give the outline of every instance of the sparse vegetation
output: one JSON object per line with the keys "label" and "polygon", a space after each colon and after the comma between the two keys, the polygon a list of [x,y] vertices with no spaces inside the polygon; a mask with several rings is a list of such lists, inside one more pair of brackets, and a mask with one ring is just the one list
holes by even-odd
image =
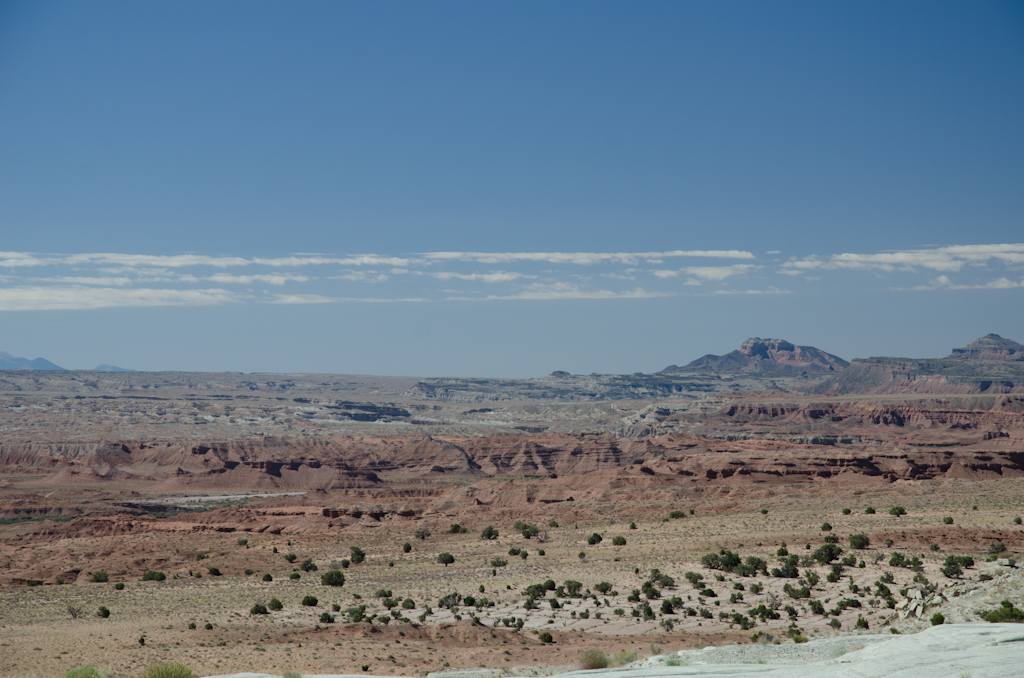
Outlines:
{"label": "sparse vegetation", "polygon": [[346,580],[344,574],[338,570],[330,570],[321,575],[321,583],[326,586],[339,587],[344,585]]}
{"label": "sparse vegetation", "polygon": [[437,562],[446,566],[455,562],[455,557],[451,553],[445,552],[437,555]]}
{"label": "sparse vegetation", "polygon": [[305,595],[301,601],[301,605],[306,606],[312,607],[317,605],[319,601],[315,596],[309,595]]}
{"label": "sparse vegetation", "polygon": [[109,581],[109,577],[108,573],[104,570],[99,570],[91,574],[91,581],[94,583],[106,583]]}
{"label": "sparse vegetation", "polygon": [[580,665],[583,670],[594,670],[607,668],[609,663],[606,655],[598,649],[588,649],[581,654],[579,661]]}
{"label": "sparse vegetation", "polygon": [[142,673],[140,678],[196,678],[194,672],[184,664],[173,662],[164,662],[147,667]]}
{"label": "sparse vegetation", "polygon": [[901,516],[906,514],[905,508],[897,505],[890,508],[889,514],[895,516]]}

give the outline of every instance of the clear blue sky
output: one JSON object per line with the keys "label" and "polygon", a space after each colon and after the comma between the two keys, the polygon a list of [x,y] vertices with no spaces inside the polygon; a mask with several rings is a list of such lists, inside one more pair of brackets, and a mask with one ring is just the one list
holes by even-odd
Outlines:
{"label": "clear blue sky", "polygon": [[80,368],[104,362],[142,369],[337,372],[424,375],[538,376],[559,368],[577,373],[649,371],[735,348],[747,336],[780,337],[852,358],[874,355],[940,356],[988,331],[1024,341],[1024,2],[515,2],[0,2],[0,350]]}

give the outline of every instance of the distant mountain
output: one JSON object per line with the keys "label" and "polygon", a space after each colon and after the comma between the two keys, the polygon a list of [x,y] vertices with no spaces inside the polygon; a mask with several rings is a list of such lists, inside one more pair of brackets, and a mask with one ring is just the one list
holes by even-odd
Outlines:
{"label": "distant mountain", "polygon": [[763,339],[754,337],[744,341],[739,349],[720,356],[708,354],[682,367],[673,365],[662,370],[661,374],[682,373],[707,374],[712,373],[755,373],[768,375],[793,376],[805,373],[820,373],[839,372],[850,365],[847,361],[814,347],[798,346],[782,339]]}
{"label": "distant mountain", "polygon": [[43,358],[38,358],[31,360],[14,356],[4,352],[0,352],[0,369],[17,370],[65,370],[65,369]]}
{"label": "distant mountain", "polygon": [[961,348],[955,348],[947,358],[951,359],[972,360],[999,360],[1024,361],[1024,346],[1012,340],[1003,338],[996,334],[989,334]]}
{"label": "distant mountain", "polygon": [[93,371],[118,372],[135,372],[136,370],[128,368],[124,368],[112,365],[106,364],[102,364],[95,367]]}

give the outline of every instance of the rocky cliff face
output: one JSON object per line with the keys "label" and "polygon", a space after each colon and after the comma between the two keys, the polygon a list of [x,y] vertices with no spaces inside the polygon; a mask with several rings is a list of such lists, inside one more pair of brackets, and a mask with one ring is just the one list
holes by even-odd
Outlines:
{"label": "rocky cliff face", "polygon": [[1003,338],[996,334],[989,334],[961,348],[953,349],[952,353],[946,357],[950,359],[973,360],[987,360],[1024,361],[1024,346],[1014,341]]}
{"label": "rocky cliff face", "polygon": [[798,346],[781,339],[763,339],[756,337],[745,340],[739,349],[721,356],[706,355],[682,367],[671,366],[662,371],[666,373],[715,373],[719,374],[746,373],[776,374],[780,376],[797,376],[805,373],[816,374],[842,371],[850,364],[841,358],[811,346]]}

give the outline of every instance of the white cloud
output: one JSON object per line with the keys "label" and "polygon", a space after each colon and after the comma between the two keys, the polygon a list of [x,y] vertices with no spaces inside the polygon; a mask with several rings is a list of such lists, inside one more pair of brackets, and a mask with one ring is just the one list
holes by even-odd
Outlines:
{"label": "white cloud", "polygon": [[216,305],[235,301],[236,297],[224,289],[182,290],[142,288],[138,289],[62,286],[33,286],[0,289],[0,311],[57,310],[82,310],[115,307],[176,306]]}
{"label": "white cloud", "polygon": [[255,282],[260,282],[280,286],[288,282],[308,282],[310,277],[285,274],[234,275],[222,273],[206,277],[205,279],[214,282],[222,284],[232,284],[251,285]]}
{"label": "white cloud", "polygon": [[326,276],[325,279],[332,280],[346,280],[354,282],[386,282],[389,278],[388,276],[374,271],[351,271],[345,273],[333,276]]}
{"label": "white cloud", "polygon": [[269,303],[278,304],[311,304],[334,303],[395,303],[426,302],[430,300],[421,298],[362,298],[340,297],[330,297],[312,294],[305,294],[285,295],[279,294],[274,296]]}
{"label": "white cloud", "polygon": [[482,273],[463,274],[452,272],[438,272],[428,273],[429,276],[442,280],[446,280],[455,279],[469,281],[479,281],[491,283],[507,282],[525,277],[534,277],[515,272],[497,271],[497,272],[481,274]]}
{"label": "white cloud", "polygon": [[8,252],[0,252],[0,266],[5,267],[39,266],[48,264],[46,259],[41,259],[30,253]]}
{"label": "white cloud", "polygon": [[673,257],[698,257],[752,259],[756,257],[750,252],[734,250],[696,250],[690,251],[677,250],[668,252],[614,253],[572,252],[516,252],[496,253],[474,252],[437,252],[423,253],[423,257],[429,260],[458,261],[471,261],[481,263],[543,262],[557,264],[589,265],[603,263],[633,264],[640,260],[652,261]]}
{"label": "white cloud", "polygon": [[918,290],[933,290],[940,289],[963,290],[1002,289],[1013,289],[1024,288],[1024,278],[1020,281],[1015,281],[1005,277],[1001,277],[982,284],[957,284],[952,281],[946,276],[940,276],[929,281],[929,284],[903,289]]}
{"label": "white cloud", "polygon": [[786,294],[791,294],[789,290],[780,289],[773,286],[771,286],[764,290],[749,289],[745,290],[716,290],[713,294],[740,295],[763,295]]}
{"label": "white cloud", "polygon": [[958,272],[966,265],[983,265],[993,259],[1008,264],[1024,264],[1024,244],[993,244],[989,245],[963,245],[934,248],[895,251],[872,254],[844,253],[831,255],[826,259],[814,256],[782,263],[783,270],[839,269],[895,271],[912,271],[919,267],[944,272]]}
{"label": "white cloud", "polygon": [[558,283],[548,284],[536,283],[528,286],[524,291],[509,295],[490,295],[483,297],[448,297],[447,300],[466,301],[495,300],[553,300],[576,299],[628,299],[662,297],[671,296],[667,293],[649,292],[639,288],[630,291],[616,292],[605,290],[586,291],[568,283]]}
{"label": "white cloud", "polygon": [[30,279],[34,282],[43,282],[70,285],[122,286],[132,285],[133,279],[126,277],[101,277],[69,276],[55,276],[57,277],[39,278]]}
{"label": "white cloud", "polygon": [[656,276],[660,278],[666,278],[677,277],[681,275],[686,275],[703,280],[719,281],[735,275],[746,273],[748,270],[758,268],[757,266],[746,264],[734,264],[736,265],[712,267],[684,267],[678,270],[665,270],[657,269],[650,271]]}

